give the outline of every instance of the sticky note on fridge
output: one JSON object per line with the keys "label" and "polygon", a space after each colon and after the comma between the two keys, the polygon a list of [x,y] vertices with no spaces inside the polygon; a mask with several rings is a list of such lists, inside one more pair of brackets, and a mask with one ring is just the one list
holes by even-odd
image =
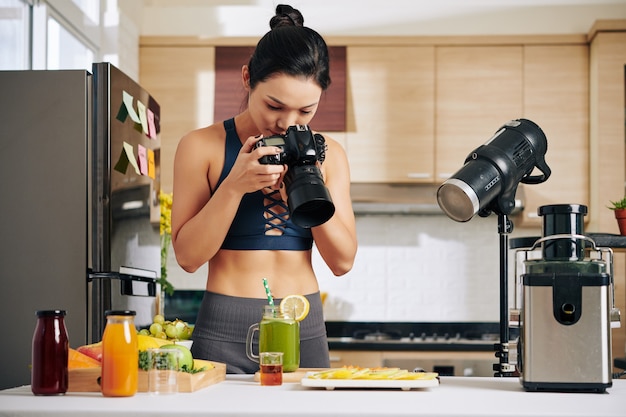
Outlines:
{"label": "sticky note on fridge", "polygon": [[137,163],[137,159],[134,154],[134,151],[132,145],[126,142],[124,142],[124,149],[127,155],[129,162],[134,169],[136,173],[136,174],[140,174],[140,171]]}
{"label": "sticky note on fridge", "polygon": [[146,112],[146,108],[144,104],[138,100],[137,103],[138,113],[140,120],[142,129],[144,134],[148,135],[149,131],[148,123],[147,118]]}
{"label": "sticky note on fridge", "polygon": [[147,152],[148,166],[148,176],[154,180],[156,178],[155,165],[155,154],[153,150],[148,148]]}
{"label": "sticky note on fridge", "polygon": [[148,175],[148,168],[147,153],[146,149],[143,145],[139,144],[138,147],[138,155],[139,169],[142,175]]}
{"label": "sticky note on fridge", "polygon": [[141,174],[138,166],[137,161],[134,155],[134,151],[132,145],[124,141],[122,151],[114,169],[125,175],[129,164],[132,166],[137,174]]}
{"label": "sticky note on fridge", "polygon": [[149,128],[148,135],[149,138],[156,138],[156,134],[155,117],[154,113],[148,107],[147,111],[148,127]]}
{"label": "sticky note on fridge", "polygon": [[133,96],[123,90],[123,100],[117,115],[116,118],[122,122],[124,122],[128,116],[136,123],[142,123],[139,117],[135,111],[133,105],[134,100]]}

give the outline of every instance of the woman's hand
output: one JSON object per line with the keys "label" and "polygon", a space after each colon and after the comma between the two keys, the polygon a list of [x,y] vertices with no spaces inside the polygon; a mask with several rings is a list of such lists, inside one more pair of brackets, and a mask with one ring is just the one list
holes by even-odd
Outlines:
{"label": "woman's hand", "polygon": [[242,194],[256,191],[267,187],[275,189],[280,188],[283,176],[287,166],[282,165],[262,164],[258,161],[261,157],[269,155],[278,155],[281,151],[279,147],[269,146],[255,147],[260,137],[254,137],[250,136],[244,143],[232,168],[230,173],[224,182],[228,181],[230,187],[238,189]]}

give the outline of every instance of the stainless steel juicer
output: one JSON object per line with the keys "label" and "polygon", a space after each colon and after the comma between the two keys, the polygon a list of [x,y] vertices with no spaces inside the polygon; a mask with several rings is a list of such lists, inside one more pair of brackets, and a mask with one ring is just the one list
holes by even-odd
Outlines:
{"label": "stainless steel juicer", "polygon": [[521,383],[528,391],[578,391],[603,392],[612,385],[611,332],[611,316],[615,311],[613,295],[612,249],[596,247],[595,241],[583,234],[583,218],[588,211],[585,205],[562,204],[539,207],[538,212],[543,218],[543,236],[530,247],[516,250],[516,305],[520,308],[512,310],[511,317],[517,317],[520,330],[520,339],[518,345],[518,367]]}

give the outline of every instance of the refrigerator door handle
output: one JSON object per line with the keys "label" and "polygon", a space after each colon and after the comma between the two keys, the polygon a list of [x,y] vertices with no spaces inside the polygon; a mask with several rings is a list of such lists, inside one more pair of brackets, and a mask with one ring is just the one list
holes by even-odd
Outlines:
{"label": "refrigerator door handle", "polygon": [[156,285],[156,278],[152,277],[147,277],[142,275],[138,275],[119,272],[89,272],[88,277],[89,283],[95,279],[116,279],[120,281],[121,295],[155,297],[157,292]]}

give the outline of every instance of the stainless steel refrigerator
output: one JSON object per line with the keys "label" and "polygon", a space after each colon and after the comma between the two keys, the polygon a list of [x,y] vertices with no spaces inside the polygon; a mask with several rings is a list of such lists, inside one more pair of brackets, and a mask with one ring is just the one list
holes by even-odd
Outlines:
{"label": "stainless steel refrigerator", "polygon": [[138,327],[149,324],[156,309],[157,280],[160,275],[159,196],[160,186],[160,108],[154,97],[110,63],[94,63],[92,71],[73,70],[0,71],[0,319],[4,323],[0,348],[0,389],[30,383],[31,343],[38,310],[59,309],[68,311],[65,320],[71,347],[99,341],[105,326],[104,312],[108,309],[131,309],[137,311],[135,322]]}

